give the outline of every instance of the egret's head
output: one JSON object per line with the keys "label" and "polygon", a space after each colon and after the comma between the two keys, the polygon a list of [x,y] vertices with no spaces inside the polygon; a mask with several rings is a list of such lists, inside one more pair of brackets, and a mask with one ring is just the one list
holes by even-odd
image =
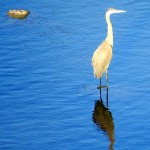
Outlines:
{"label": "egret's head", "polygon": [[106,13],[110,15],[114,13],[123,13],[127,11],[122,10],[118,10],[113,8],[109,8]]}

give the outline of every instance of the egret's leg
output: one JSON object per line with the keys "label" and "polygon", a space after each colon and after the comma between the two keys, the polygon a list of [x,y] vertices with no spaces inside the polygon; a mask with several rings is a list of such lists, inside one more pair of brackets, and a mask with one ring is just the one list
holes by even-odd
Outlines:
{"label": "egret's leg", "polygon": [[100,79],[100,87],[101,85],[101,77]]}
{"label": "egret's leg", "polygon": [[108,70],[106,70],[106,85],[108,88]]}
{"label": "egret's leg", "polygon": [[101,90],[103,89],[99,88],[100,92],[100,101],[102,101],[102,94]]}
{"label": "egret's leg", "polygon": [[96,88],[99,89],[100,89],[104,87],[102,84],[102,81],[100,77],[100,85]]}
{"label": "egret's leg", "polygon": [[98,87],[97,88],[97,89],[101,89],[101,85],[102,87],[101,83],[101,79],[100,77],[100,82]]}
{"label": "egret's leg", "polygon": [[106,93],[106,105],[108,109],[108,88],[107,86]]}

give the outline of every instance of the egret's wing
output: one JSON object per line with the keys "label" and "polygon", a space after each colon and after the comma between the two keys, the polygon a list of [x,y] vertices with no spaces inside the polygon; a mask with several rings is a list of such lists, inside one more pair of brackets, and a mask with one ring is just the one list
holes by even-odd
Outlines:
{"label": "egret's wing", "polygon": [[106,41],[104,41],[96,50],[93,55],[92,60],[92,65],[94,69],[94,73],[97,78],[100,78],[102,75],[105,70],[106,72],[107,67],[108,68],[110,61],[112,57],[112,48],[110,44]]}

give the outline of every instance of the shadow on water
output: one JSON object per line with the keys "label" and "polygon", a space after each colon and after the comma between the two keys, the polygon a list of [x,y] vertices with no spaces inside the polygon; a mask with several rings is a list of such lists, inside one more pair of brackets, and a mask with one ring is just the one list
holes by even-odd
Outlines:
{"label": "shadow on water", "polygon": [[106,107],[103,103],[102,95],[103,95],[101,88],[100,91],[100,100],[97,100],[95,103],[95,105],[93,115],[93,122],[103,131],[105,132],[108,137],[110,142],[109,146],[109,150],[113,150],[114,148],[114,124],[112,116],[112,114],[109,109],[108,106],[108,87],[106,90]]}

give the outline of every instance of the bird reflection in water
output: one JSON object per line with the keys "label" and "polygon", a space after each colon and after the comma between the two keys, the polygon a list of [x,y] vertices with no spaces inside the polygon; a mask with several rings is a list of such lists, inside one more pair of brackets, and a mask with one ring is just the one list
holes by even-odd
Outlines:
{"label": "bird reflection in water", "polygon": [[101,90],[103,89],[100,89],[100,100],[98,100],[96,101],[94,110],[93,115],[93,122],[103,131],[105,132],[108,137],[110,142],[109,149],[110,150],[114,150],[114,124],[111,112],[110,111],[108,108],[108,88],[106,88],[106,107],[103,103],[102,96],[102,92]]}

